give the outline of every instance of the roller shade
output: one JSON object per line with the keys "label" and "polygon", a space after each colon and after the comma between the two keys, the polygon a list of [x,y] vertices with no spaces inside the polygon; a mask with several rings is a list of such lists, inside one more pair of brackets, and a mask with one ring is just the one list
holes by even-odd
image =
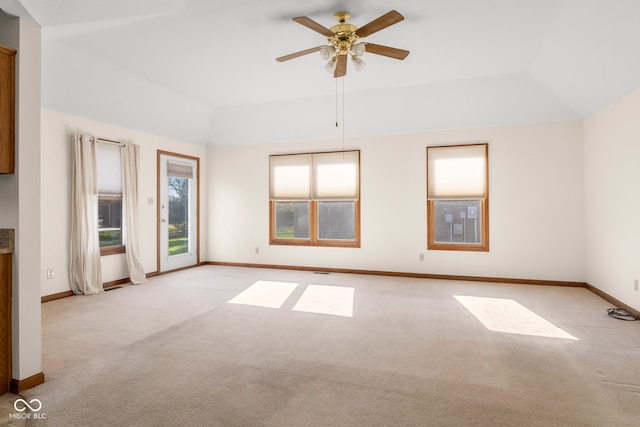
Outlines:
{"label": "roller shade", "polygon": [[306,200],[310,199],[311,193],[311,177],[312,155],[308,154],[296,155],[270,156],[270,199],[291,200]]}
{"label": "roller shade", "polygon": [[97,176],[98,194],[102,196],[122,196],[122,176],[121,153],[121,145],[101,142],[96,144],[97,170]]}
{"label": "roller shade", "polygon": [[427,147],[428,186],[428,199],[479,199],[486,198],[487,192],[487,161],[488,145],[484,144],[472,145],[441,147]]}
{"label": "roller shade", "polygon": [[341,200],[354,200],[358,199],[359,193],[359,175],[358,171],[359,161],[359,152],[355,151],[349,152],[327,153],[313,154],[313,175],[314,179],[313,198],[320,200],[336,199]]}
{"label": "roller shade", "polygon": [[167,162],[167,177],[173,177],[190,179],[194,179],[194,173],[193,166],[188,164],[184,164],[175,162]]}
{"label": "roller shade", "polygon": [[359,151],[306,154],[280,155],[270,156],[270,200],[356,200],[359,196]]}

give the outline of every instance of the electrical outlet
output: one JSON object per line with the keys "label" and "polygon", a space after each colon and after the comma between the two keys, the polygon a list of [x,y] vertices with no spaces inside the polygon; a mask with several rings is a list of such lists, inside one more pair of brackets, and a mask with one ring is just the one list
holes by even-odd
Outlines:
{"label": "electrical outlet", "polygon": [[53,269],[46,269],[47,279],[53,279],[55,275]]}
{"label": "electrical outlet", "polygon": [[258,247],[255,248],[255,253],[258,254],[260,253],[260,248]]}
{"label": "electrical outlet", "polygon": [[634,289],[635,291],[639,291],[639,281],[638,279],[634,279]]}
{"label": "electrical outlet", "polygon": [[419,261],[424,261],[424,253],[419,253]]}

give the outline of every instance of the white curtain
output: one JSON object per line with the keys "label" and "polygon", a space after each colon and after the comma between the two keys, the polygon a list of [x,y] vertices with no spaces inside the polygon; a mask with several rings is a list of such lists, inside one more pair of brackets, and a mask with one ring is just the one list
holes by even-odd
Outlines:
{"label": "white curtain", "polygon": [[72,200],[70,250],[70,274],[72,291],[76,294],[94,294],[103,291],[101,272],[98,224],[98,199],[96,169],[96,139],[88,135],[73,134],[72,139]]}
{"label": "white curtain", "polygon": [[130,281],[134,284],[139,284],[147,281],[143,266],[140,257],[139,245],[138,211],[138,175],[140,159],[140,146],[133,144],[126,144],[122,149],[121,153],[123,177],[122,194],[123,200],[124,232],[126,251],[126,257],[129,271]]}

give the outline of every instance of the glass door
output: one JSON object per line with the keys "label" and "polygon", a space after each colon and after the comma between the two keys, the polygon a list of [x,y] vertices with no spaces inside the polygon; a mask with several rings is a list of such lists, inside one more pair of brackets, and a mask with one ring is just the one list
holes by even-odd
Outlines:
{"label": "glass door", "polygon": [[196,265],[198,261],[198,181],[199,158],[168,153],[159,152],[158,182],[159,186],[159,271],[163,272]]}

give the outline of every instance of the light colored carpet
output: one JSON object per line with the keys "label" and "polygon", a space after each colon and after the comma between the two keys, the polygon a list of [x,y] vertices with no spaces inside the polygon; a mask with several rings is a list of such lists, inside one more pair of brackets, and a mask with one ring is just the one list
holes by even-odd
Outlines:
{"label": "light colored carpet", "polygon": [[[125,287],[94,296],[68,298],[43,304],[43,361],[47,382],[23,393],[26,399],[39,398],[47,419],[29,425],[58,426],[342,426],[633,426],[640,421],[640,322],[625,322],[607,317],[606,311],[611,305],[585,289],[446,281],[229,267],[206,266],[152,278],[147,284]],[[494,301],[515,301],[577,339],[554,338],[490,331],[455,296],[490,298]],[[301,301],[310,302],[309,284],[353,288],[353,317],[300,311]],[[227,303],[258,281],[294,283],[293,291],[279,308]],[[518,319],[512,316],[502,321],[518,328]],[[495,309],[488,314],[501,317],[505,313]],[[326,300],[319,311],[327,310]]]}

